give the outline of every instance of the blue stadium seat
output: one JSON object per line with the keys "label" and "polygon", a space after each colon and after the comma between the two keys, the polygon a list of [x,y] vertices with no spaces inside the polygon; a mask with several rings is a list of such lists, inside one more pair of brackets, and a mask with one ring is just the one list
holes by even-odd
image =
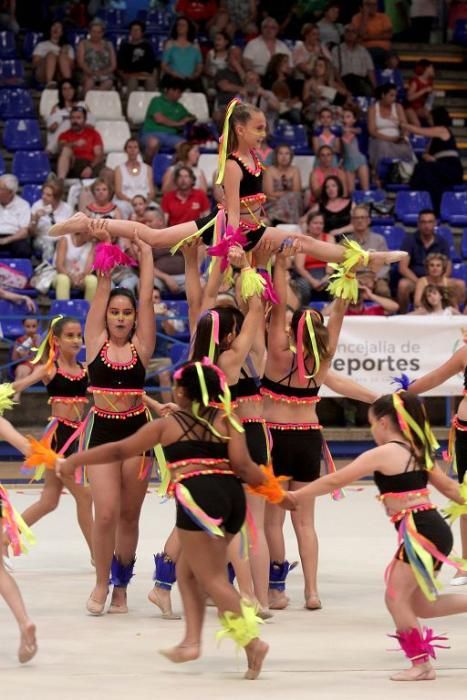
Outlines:
{"label": "blue stadium seat", "polygon": [[151,34],[147,37],[151,45],[156,59],[160,59],[163,53],[165,44],[168,38],[169,38],[167,34]]}
{"label": "blue stadium seat", "polygon": [[453,262],[460,262],[461,258],[456,248],[454,238],[451,230],[448,226],[444,225],[440,225],[435,228],[435,232],[445,239],[448,244],[450,257]]}
{"label": "blue stadium seat", "polygon": [[19,317],[29,315],[29,311],[24,303],[18,304],[5,300],[0,300],[0,326],[3,336],[12,340],[17,338],[22,335],[23,335],[24,331],[21,318],[14,318],[8,319],[8,316],[15,316]]}
{"label": "blue stadium seat", "polygon": [[462,279],[467,285],[467,265],[466,261],[461,263],[457,263],[452,266],[452,278]]}
{"label": "blue stadium seat", "polygon": [[169,12],[161,10],[140,10],[138,13],[138,18],[145,23],[146,30],[146,34],[161,33],[167,33],[170,29],[174,20],[174,15]]}
{"label": "blue stadium seat", "polygon": [[114,47],[115,51],[119,52],[118,51],[122,42],[128,39],[128,32],[118,31],[108,31],[105,36],[110,41],[111,41]]}
{"label": "blue stadium seat", "polygon": [[5,120],[13,118],[34,118],[36,114],[31,94],[28,89],[17,87],[19,88],[7,88],[0,90],[0,119]]}
{"label": "blue stadium seat", "polygon": [[426,208],[431,209],[433,208],[431,197],[428,192],[410,191],[402,191],[397,193],[395,208],[396,218],[407,225],[415,225],[417,222],[419,211]]}
{"label": "blue stadium seat", "polygon": [[465,228],[463,232],[463,234],[461,242],[461,249],[462,257],[465,261],[467,258],[467,228]]}
{"label": "blue stadium seat", "polygon": [[14,154],[13,161],[12,172],[17,176],[21,184],[42,184],[47,178],[50,172],[50,164],[48,154],[44,151],[18,151]]}
{"label": "blue stadium seat", "polygon": [[27,201],[31,206],[42,197],[42,186],[35,184],[26,184],[22,189],[21,193],[21,197]]}
{"label": "blue stadium seat", "polygon": [[0,86],[24,85],[24,70],[22,62],[18,59],[0,60]]}
{"label": "blue stadium seat", "polygon": [[5,162],[4,161],[3,155],[0,153],[0,176],[4,174],[5,174],[6,170]]}
{"label": "blue stadium seat", "polygon": [[384,186],[387,191],[393,192],[406,191],[410,189],[409,184],[395,184],[386,182],[389,175],[390,170],[393,163],[398,162],[399,159],[383,158],[378,161],[376,171],[377,169],[377,174],[380,180],[384,182]]}
{"label": "blue stadium seat", "polygon": [[13,32],[9,31],[0,31],[0,59],[14,59],[16,56],[16,47],[15,38]]}
{"label": "blue stadium seat", "polygon": [[[386,201],[386,193],[382,190],[374,189],[376,190],[355,190],[352,194],[352,199],[355,204],[364,204],[370,207],[372,203],[381,203]],[[372,225],[386,226],[394,224],[394,216],[390,213],[386,214],[383,212],[379,213],[373,209],[371,212],[371,223]]]}
{"label": "blue stadium seat", "polygon": [[172,153],[158,153],[154,156],[152,165],[153,171],[153,176],[154,182],[159,188],[162,184],[162,180],[164,175],[166,171],[174,162],[174,157]]}
{"label": "blue stadium seat", "polygon": [[32,277],[33,271],[32,263],[30,259],[16,258],[10,258],[7,260],[0,260],[2,263],[6,264],[11,268],[21,273],[26,276],[28,280]]}
{"label": "blue stadium seat", "polygon": [[378,86],[391,83],[397,86],[397,101],[403,101],[405,94],[405,89],[403,77],[401,72],[399,69],[381,68],[376,68],[375,72],[377,84]]}
{"label": "blue stadium seat", "polygon": [[467,19],[459,19],[456,20],[453,34],[452,41],[463,46],[467,46]]}
{"label": "blue stadium seat", "polygon": [[422,155],[425,151],[429,140],[428,137],[419,135],[411,134],[409,138],[414,152],[418,156]]}
{"label": "blue stadium seat", "polygon": [[82,40],[88,37],[88,31],[84,29],[77,29],[73,30],[67,30],[67,38],[70,45],[76,50],[78,44]]}
{"label": "blue stadium seat", "polygon": [[308,135],[304,126],[300,124],[298,125],[293,125],[283,121],[279,121],[272,136],[273,145],[286,144],[290,146],[296,155],[311,155],[312,151],[309,145]]}
{"label": "blue stadium seat", "polygon": [[384,226],[380,226],[376,225],[371,227],[371,230],[375,233],[381,234],[385,237],[389,250],[399,250],[401,246],[403,240],[405,236],[405,232],[404,228],[398,225]]}
{"label": "blue stadium seat", "polygon": [[169,356],[174,367],[176,367],[180,365],[188,359],[189,344],[175,343],[169,349]]}
{"label": "blue stadium seat", "polygon": [[188,318],[188,302],[185,300],[166,300],[164,302],[169,310],[175,314],[175,320],[182,320],[185,326],[183,330],[175,333],[170,337],[187,342],[190,340],[190,336]]}
{"label": "blue stadium seat", "polygon": [[3,142],[5,147],[10,151],[25,150],[29,151],[34,150],[41,150],[42,146],[39,122],[34,119],[11,119],[5,122],[3,136]]}
{"label": "blue stadium seat", "polygon": [[442,197],[441,206],[441,220],[456,226],[467,226],[467,192],[445,192]]}
{"label": "blue stadium seat", "polygon": [[41,32],[31,31],[27,31],[24,37],[23,46],[23,56],[27,61],[31,61],[33,52],[36,46],[39,42],[43,40],[44,36]]}
{"label": "blue stadium seat", "polygon": [[89,301],[82,299],[70,299],[68,300],[54,300],[50,307],[50,314],[53,316],[60,315],[75,317],[80,320],[84,320],[86,317],[89,310]]}
{"label": "blue stadium seat", "polygon": [[106,31],[113,31],[118,30],[126,26],[126,14],[124,10],[120,9],[109,8],[107,9],[98,10],[97,17],[102,20],[105,24]]}

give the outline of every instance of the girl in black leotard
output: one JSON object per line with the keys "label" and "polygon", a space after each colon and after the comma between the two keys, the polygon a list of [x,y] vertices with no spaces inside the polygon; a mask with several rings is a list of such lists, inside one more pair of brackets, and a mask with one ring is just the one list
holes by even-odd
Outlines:
{"label": "girl in black leotard", "polygon": [[[94,404],[89,414],[84,434],[84,444],[91,446],[103,445],[113,440],[117,434],[121,438],[131,436],[149,420],[143,400],[145,372],[155,346],[155,320],[152,301],[153,279],[153,261],[149,246],[138,241],[140,279],[138,308],[132,294],[125,289],[111,289],[111,278],[109,272],[99,275],[96,293],[86,319],[85,338],[90,385],[89,390],[94,396]],[[87,611],[94,615],[102,615],[107,597],[110,573],[113,586],[112,599],[109,613],[127,613],[126,590],[133,573],[138,535],[138,525],[141,508],[146,494],[150,468],[149,460],[144,452],[138,457],[93,465],[86,469],[94,505],[93,550],[96,567],[96,584],[87,603]]]}
{"label": "girl in black leotard", "polygon": [[[179,645],[162,653],[170,660],[179,663],[199,658],[206,592],[218,608],[223,629],[220,636],[229,636],[245,649],[248,662],[247,678],[256,679],[269,646],[259,639],[257,619],[253,605],[243,601],[228,581],[226,570],[227,545],[239,531],[245,519],[245,495],[238,476],[256,488],[265,483],[263,474],[249,457],[243,433],[238,428],[238,419],[228,409],[224,399],[219,409],[211,406],[224,392],[224,377],[218,368],[200,363],[189,363],[176,373],[174,394],[180,410],[172,415],[152,422],[127,439],[92,449],[57,465],[58,471],[70,473],[83,461],[89,464],[122,461],[159,443],[163,446],[170,471],[171,488],[177,503],[177,530],[182,553],[177,562],[178,581],[184,607],[186,627],[184,639]],[[286,508],[289,502],[287,496],[282,503]]]}
{"label": "girl in black leotard", "polygon": [[[40,365],[27,377],[14,383],[12,388],[20,392],[41,380],[46,387],[51,408],[51,418],[44,435],[51,440],[51,446],[55,451],[69,455],[77,446],[77,439],[69,441],[79,428],[88,403],[87,392],[88,382],[87,371],[76,358],[82,347],[82,336],[81,325],[77,319],[69,317],[58,317],[52,321],[49,333],[49,343],[43,348],[49,355],[49,362]],[[65,481],[59,480],[53,471],[47,469],[44,474],[44,487],[38,501],[27,508],[22,515],[25,522],[30,526],[57,507],[65,484],[76,501],[78,522],[92,555],[91,531],[92,527],[92,500],[88,489],[71,479]]]}
{"label": "girl in black leotard", "polygon": [[414,396],[402,391],[376,400],[369,410],[369,421],[377,447],[364,453],[346,467],[317,480],[293,494],[297,504],[305,505],[308,498],[326,494],[373,473],[385,510],[398,531],[398,546],[387,580],[386,605],[396,625],[395,637],[411,663],[411,668],[393,675],[391,680],[404,681],[429,680],[435,679],[435,672],[430,663],[430,656],[434,658],[437,639],[431,629],[421,628],[418,618],[433,618],[467,611],[467,596],[449,595],[438,596],[436,573],[444,561],[459,566],[448,559],[453,540],[450,529],[429,498],[428,483],[458,503],[465,503],[458,486],[433,463],[432,451],[436,444],[421,402]]}

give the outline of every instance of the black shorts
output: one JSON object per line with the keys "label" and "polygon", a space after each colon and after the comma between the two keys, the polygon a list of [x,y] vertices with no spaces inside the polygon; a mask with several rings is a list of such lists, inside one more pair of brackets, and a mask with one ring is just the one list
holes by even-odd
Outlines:
{"label": "black shorts", "polygon": [[[448,556],[452,549],[453,545],[453,537],[451,529],[439,512],[435,509],[413,513],[413,518],[418,532],[427,539],[444,555]],[[407,563],[409,562],[403,543],[397,551],[395,558],[403,561]],[[435,570],[439,570],[443,563],[433,558]],[[400,527],[400,522],[396,524],[396,529]]]}
{"label": "black shorts", "polygon": [[[212,245],[213,239],[215,217],[217,212],[208,215],[195,220],[195,224],[199,230],[205,226],[208,222],[212,221],[212,226],[206,229],[201,235],[203,242],[207,245]],[[248,241],[244,248],[245,251],[251,251],[259,243],[266,230],[266,226],[262,225],[252,231],[245,231],[245,234],[248,239]]]}
{"label": "black shorts", "polygon": [[254,462],[259,465],[266,465],[268,462],[269,454],[268,437],[266,424],[260,420],[247,420],[246,422],[242,422],[248,449],[251,457]]}
{"label": "black shorts", "polygon": [[[59,421],[53,435],[51,443],[51,447],[55,452],[60,453],[63,446],[67,443],[69,439],[76,431],[78,427],[77,424],[75,427]],[[78,437],[69,445],[64,453],[65,458],[69,456],[75,452],[78,446]]]}
{"label": "black shorts", "polygon": [[323,441],[321,430],[316,428],[299,429],[284,423],[284,428],[273,427],[277,423],[269,425],[272,442],[271,454],[274,474],[278,476],[288,476],[292,481],[310,482],[320,477],[322,445]]}
{"label": "black shorts", "polygon": [[457,422],[465,429],[463,430],[456,429],[455,448],[455,452],[457,467],[457,474],[459,483],[463,483],[464,476],[467,470],[467,421],[463,421],[457,418]]}
{"label": "black shorts", "polygon": [[[201,474],[184,479],[181,483],[187,488],[196,504],[210,517],[222,519],[221,527],[230,534],[237,534],[242,527],[246,516],[246,501],[243,488],[238,478],[230,474]],[[177,500],[177,508],[176,525],[179,529],[194,531],[200,531],[204,529],[194,521]]]}
{"label": "black shorts", "polygon": [[105,417],[96,413],[89,419],[93,421],[88,440],[87,448],[90,448],[127,438],[131,436],[147,423],[150,422],[145,411],[127,417],[123,419],[119,419],[112,417]]}

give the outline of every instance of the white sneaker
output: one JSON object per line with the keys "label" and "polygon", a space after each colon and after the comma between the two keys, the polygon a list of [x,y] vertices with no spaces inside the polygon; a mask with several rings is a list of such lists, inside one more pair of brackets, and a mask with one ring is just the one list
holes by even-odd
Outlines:
{"label": "white sneaker", "polygon": [[450,586],[458,586],[467,585],[467,575],[463,576],[454,577],[450,582]]}

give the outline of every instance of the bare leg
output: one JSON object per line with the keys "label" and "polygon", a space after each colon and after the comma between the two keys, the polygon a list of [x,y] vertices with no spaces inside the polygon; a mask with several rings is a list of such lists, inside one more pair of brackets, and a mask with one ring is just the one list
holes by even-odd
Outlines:
{"label": "bare leg", "polygon": [[30,506],[21,514],[27,525],[32,525],[43,517],[57,508],[63,488],[63,483],[52,470],[46,470],[44,477],[44,486],[38,501],[37,501]]}
{"label": "bare leg", "polygon": [[61,179],[65,179],[71,167],[73,159],[73,152],[69,146],[63,146],[59,155],[57,162],[57,177]]}
{"label": "bare leg", "polygon": [[360,183],[361,189],[365,191],[369,189],[370,185],[370,180],[369,169],[367,165],[360,165],[357,171]]}
{"label": "bare leg", "polygon": [[84,96],[90,90],[95,89],[94,82],[94,80],[92,76],[87,75],[84,77],[83,84],[83,88]]}
{"label": "bare leg", "polygon": [[[462,558],[467,560],[467,516],[463,514],[460,518],[460,531],[462,550]],[[451,581],[451,585],[463,585],[467,584],[467,571],[458,571],[454,577]]]}
{"label": "bare leg", "polygon": [[355,173],[350,171],[345,171],[346,180],[347,184],[347,190],[350,195],[351,195],[355,188]]}
{"label": "bare leg", "polygon": [[69,56],[63,53],[60,53],[58,59],[58,64],[60,72],[62,79],[70,79],[72,75],[73,63]]}
{"label": "bare leg", "polygon": [[[315,498],[309,498],[299,510],[291,513],[292,521],[297,539],[305,584],[305,607],[311,610],[321,609],[317,586],[318,550],[318,540],[315,529],[314,522]],[[304,482],[292,481],[290,490],[294,491],[305,486]]]}
{"label": "bare leg", "polygon": [[249,509],[256,527],[257,540],[255,549],[250,548],[249,552],[251,572],[253,580],[255,595],[264,613],[269,606],[268,590],[269,586],[269,565],[270,561],[267,540],[266,540],[264,523],[265,519],[265,509],[266,501],[260,497],[247,494],[246,496]]}
{"label": "bare leg", "polygon": [[[397,631],[401,632],[420,627],[415,610],[414,601],[418,586],[410,566],[404,562],[398,560],[394,563],[391,573],[385,598],[386,605],[393,619]],[[435,680],[435,671],[429,661],[417,664],[414,660],[410,669],[394,674],[390,680],[402,681]]]}
{"label": "bare leg", "polygon": [[[159,373],[159,378],[160,386],[167,387],[171,387],[171,375],[170,371],[166,370]],[[172,391],[170,388],[163,391],[159,390],[160,395],[162,403],[168,403],[173,401]]]}
{"label": "bare leg", "polygon": [[[270,562],[284,562],[286,557],[283,530],[286,512],[277,506],[267,503],[265,513],[265,534],[267,541],[269,550]],[[285,592],[269,588],[269,607],[272,609],[285,609],[290,601]],[[283,488],[287,488],[284,483]]]}
{"label": "bare leg", "polygon": [[201,645],[201,637],[204,621],[206,596],[200,588],[196,579],[182,552],[177,562],[177,579],[182,600],[185,617],[185,633],[183,639],[177,646],[167,650],[161,650],[161,654],[165,656],[174,663],[181,663],[197,659],[200,655]]}
{"label": "bare leg", "polygon": [[92,499],[90,489],[75,483],[74,477],[65,477],[61,479],[75,500],[78,523],[89,548],[92,560],[93,559],[92,544],[92,530],[93,524]]}
{"label": "bare leg", "polygon": [[414,594],[412,602],[414,611],[417,617],[426,618],[433,618],[442,617],[459,614],[467,612],[467,595],[448,594],[439,596],[436,600],[432,602],[428,601],[422,592],[418,589]]}
{"label": "bare leg", "polygon": [[397,300],[400,307],[399,312],[402,314],[407,313],[408,308],[410,301],[411,296],[415,289],[415,284],[413,281],[406,278],[403,278],[399,280],[397,292]]}
{"label": "bare leg", "polygon": [[53,81],[57,67],[57,56],[52,53],[48,53],[45,58],[45,73],[46,83],[49,83]]}
{"label": "bare leg", "polygon": [[[20,591],[16,583],[10,574],[5,570],[2,557],[0,555],[0,594],[3,598],[13,614],[18,624],[20,633],[20,646],[18,652],[18,658],[21,663],[25,663],[32,659],[37,651],[37,646],[35,634],[36,630],[35,626],[28,616]],[[3,520],[0,518],[0,541],[3,536]]]}
{"label": "bare leg", "polygon": [[[172,581],[167,581],[164,588],[156,583],[148,595],[148,599],[161,610],[163,619],[180,619],[179,615],[173,613],[171,601],[171,591]],[[181,551],[181,547],[178,535],[178,531],[175,527],[171,532],[165,544],[163,551],[163,555],[167,556],[173,563],[177,563],[177,578],[178,576],[178,561]],[[158,564],[156,561],[156,572]]]}
{"label": "bare leg", "polygon": [[100,465],[91,465],[87,467],[87,472],[94,506],[95,514],[92,536],[92,547],[96,568],[96,584],[88,602],[88,610],[94,614],[102,614],[108,592],[108,584],[112,558],[115,546],[117,525],[120,512],[121,484],[121,468],[119,463],[111,463]]}
{"label": "bare leg", "polygon": [[242,557],[241,548],[241,537],[238,533],[231,541],[228,546],[227,551],[228,551],[226,563],[230,561],[234,569],[238,584],[241,596],[249,601],[256,602],[252,576],[249,559]]}
{"label": "bare leg", "polygon": [[[121,498],[119,520],[117,526],[115,550],[115,554],[119,561],[126,565],[134,561],[139,534],[139,521],[142,505],[147,492],[147,479],[142,480],[137,477],[141,464],[141,457],[135,457],[124,462],[122,466],[122,477]],[[112,596],[110,612],[127,612],[126,595],[126,587],[120,586],[114,586]]]}

